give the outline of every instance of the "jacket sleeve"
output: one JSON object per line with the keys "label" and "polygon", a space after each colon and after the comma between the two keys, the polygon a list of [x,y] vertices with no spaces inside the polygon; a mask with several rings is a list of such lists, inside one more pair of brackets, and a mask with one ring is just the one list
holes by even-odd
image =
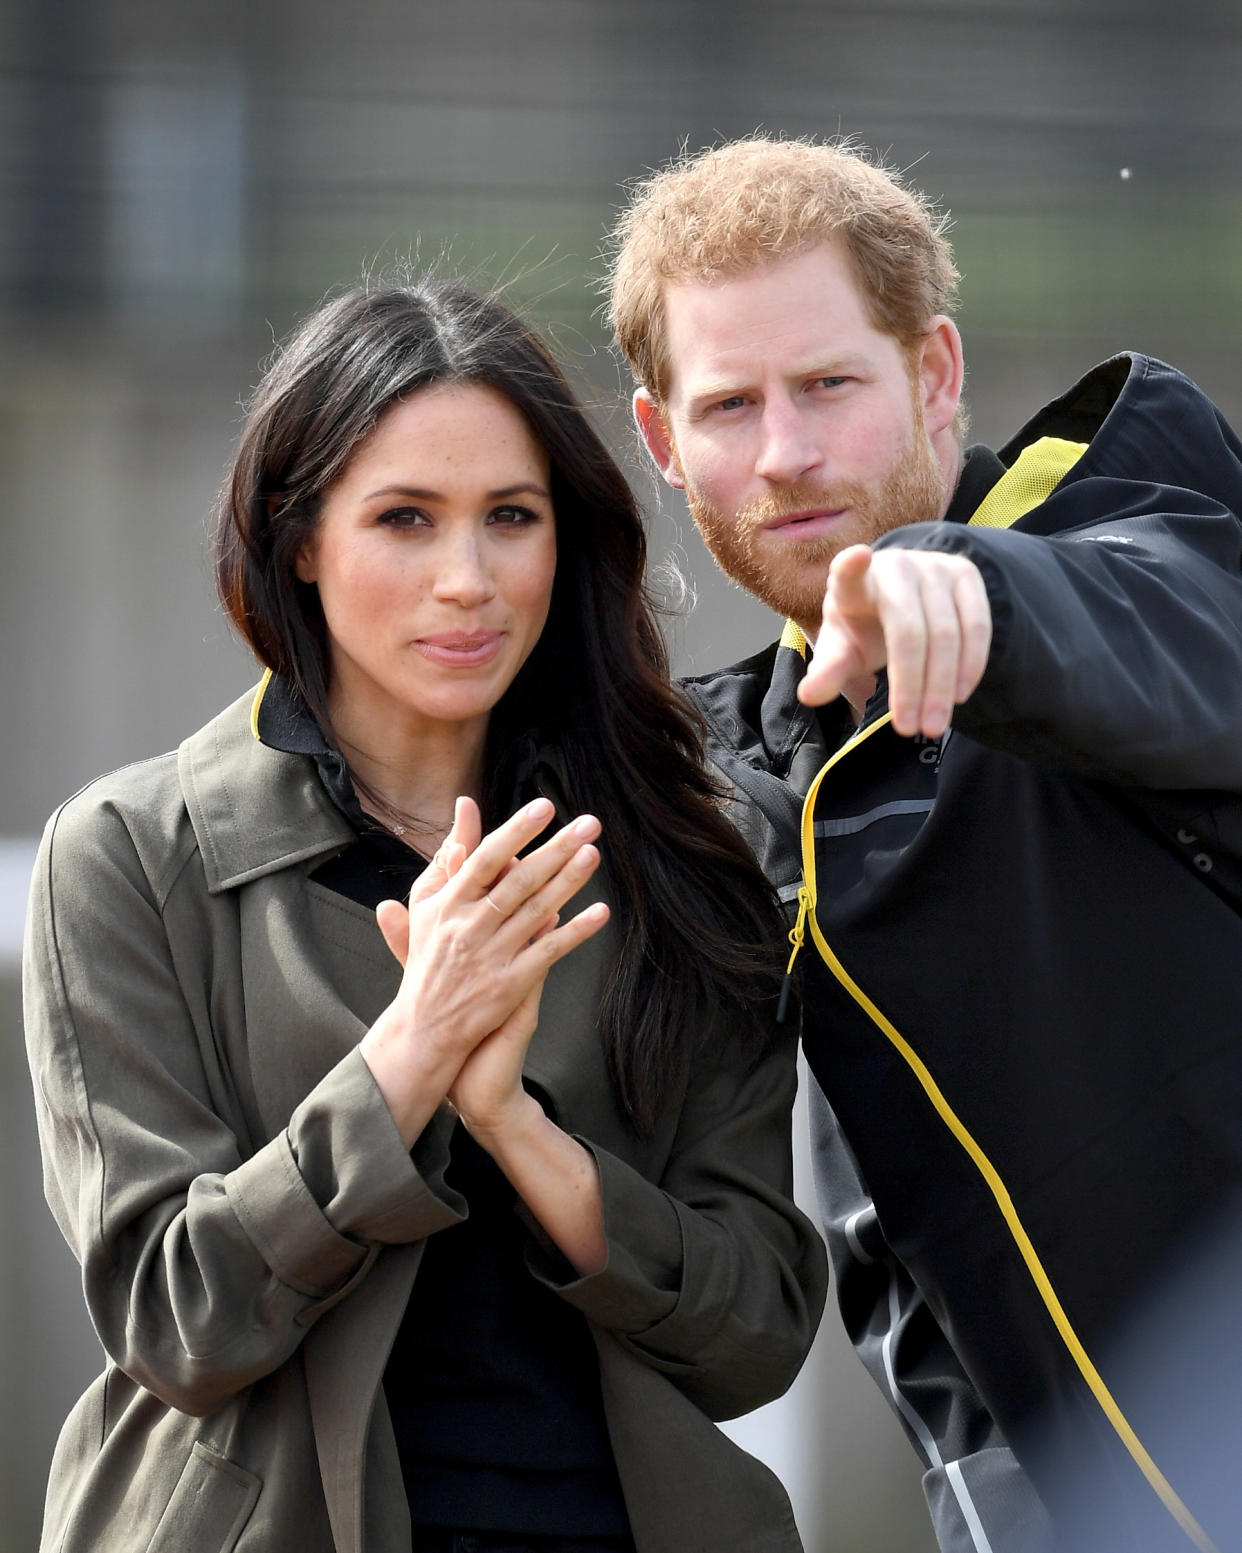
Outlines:
{"label": "jacket sleeve", "polygon": [[[214,1033],[190,1012],[164,921],[164,902],[145,873],[124,821],[108,805],[78,799],[50,820],[36,863],[28,915],[24,963],[24,1012],[48,1202],[81,1266],[88,1309],[103,1346],[118,1367],[173,1408],[203,1415],[286,1360],[318,1317],[355,1287],[384,1243],[413,1240],[460,1219],[462,1204],[443,1184],[448,1128],[433,1120],[411,1159],[362,1058],[353,1050],[313,1088],[277,1136],[252,1151],[225,1119],[218,1078],[208,1079]],[[251,1039],[292,1039],[296,1032],[247,1032]]]}
{"label": "jacket sleeve", "polygon": [[941,1553],[985,1553],[990,1548],[1015,1553],[1050,1553],[1055,1543],[1051,1519],[953,1350],[915,1281],[887,1242],[868,1191],[833,1113],[812,1075],[809,1080],[809,1118],[815,1181],[843,1324],[857,1353],[924,1463],[923,1489]]}
{"label": "jacket sleeve", "polygon": [[[780,1030],[757,1062],[733,1033],[722,1037],[710,1062],[699,1064],[691,1074],[668,1163],[658,1183],[650,1181],[619,1156],[582,1137],[599,1168],[608,1259],[602,1272],[578,1279],[545,1250],[535,1252],[535,1272],[597,1325],[609,1329],[638,1359],[667,1375],[691,1401],[714,1419],[734,1417],[782,1394],[793,1381],[809,1349],[823,1308],[828,1275],[822,1237],[792,1202],[791,1113],[796,1086],[795,1031]],[[720,1051],[736,1051],[737,1062],[721,1061]]]}
{"label": "jacket sleeve", "polygon": [[981,569],[993,612],[994,632],[989,662],[979,688],[954,714],[955,727],[979,741],[1059,771],[1118,784],[1153,788],[1242,789],[1242,524],[1234,514],[1192,491],[1103,478],[1085,478],[1058,489],[1017,528],[1001,531],[947,523],[913,525],[885,536],[882,545],[963,553]]}

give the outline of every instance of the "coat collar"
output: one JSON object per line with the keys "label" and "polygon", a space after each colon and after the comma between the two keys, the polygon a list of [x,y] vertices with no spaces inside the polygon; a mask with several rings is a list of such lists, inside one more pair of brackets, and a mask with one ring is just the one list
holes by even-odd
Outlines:
{"label": "coat collar", "polygon": [[187,809],[199,845],[209,891],[215,894],[292,865],[337,850],[355,837],[354,829],[329,799],[311,756],[270,748],[254,735],[251,719],[254,691],[240,698],[182,744],[178,752],[178,772]]}

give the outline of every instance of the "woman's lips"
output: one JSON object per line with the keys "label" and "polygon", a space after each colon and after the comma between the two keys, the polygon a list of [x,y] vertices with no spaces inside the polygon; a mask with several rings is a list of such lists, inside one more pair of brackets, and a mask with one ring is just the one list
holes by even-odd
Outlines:
{"label": "woman's lips", "polygon": [[428,660],[442,666],[469,668],[485,665],[494,659],[500,649],[505,633],[499,630],[470,632],[444,632],[415,639],[415,649]]}

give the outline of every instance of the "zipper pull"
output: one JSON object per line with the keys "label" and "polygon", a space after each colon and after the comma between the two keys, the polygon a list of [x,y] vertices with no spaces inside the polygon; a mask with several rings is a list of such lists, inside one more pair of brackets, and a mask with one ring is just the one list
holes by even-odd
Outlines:
{"label": "zipper pull", "polygon": [[783,1023],[787,1015],[792,988],[792,974],[795,961],[803,943],[806,919],[811,903],[810,891],[805,883],[799,888],[798,897],[799,908],[795,923],[787,936],[792,947],[781,987],[776,1014],[776,1023]]}

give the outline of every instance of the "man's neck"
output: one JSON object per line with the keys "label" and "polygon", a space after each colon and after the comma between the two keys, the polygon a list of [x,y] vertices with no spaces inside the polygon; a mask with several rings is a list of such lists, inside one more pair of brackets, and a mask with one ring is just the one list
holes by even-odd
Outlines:
{"label": "man's neck", "polygon": [[940,456],[941,467],[945,478],[944,487],[945,493],[939,516],[940,520],[944,519],[957,492],[965,462],[964,449],[954,439]]}

